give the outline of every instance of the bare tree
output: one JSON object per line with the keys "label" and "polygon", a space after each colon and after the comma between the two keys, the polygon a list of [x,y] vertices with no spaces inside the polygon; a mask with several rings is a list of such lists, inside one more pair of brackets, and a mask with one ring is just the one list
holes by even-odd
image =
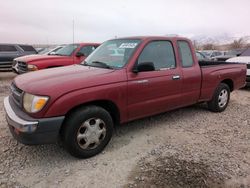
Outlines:
{"label": "bare tree", "polygon": [[211,43],[206,43],[208,44],[204,44],[202,47],[203,50],[213,50],[217,47],[215,45]]}
{"label": "bare tree", "polygon": [[245,37],[241,37],[241,38],[235,40],[230,44],[230,48],[232,49],[236,49],[243,48],[246,46],[246,38]]}

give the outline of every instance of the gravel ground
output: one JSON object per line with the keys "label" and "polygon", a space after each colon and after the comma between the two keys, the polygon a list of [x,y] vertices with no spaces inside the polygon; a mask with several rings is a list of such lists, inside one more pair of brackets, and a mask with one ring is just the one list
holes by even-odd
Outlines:
{"label": "gravel ground", "polygon": [[2,101],[4,97],[8,95],[8,86],[15,74],[7,73],[0,73],[0,188],[5,187],[170,187],[230,187],[237,187],[241,188],[250,187],[250,112],[249,108],[250,102],[250,89],[243,89],[232,93],[230,104],[224,113],[215,113],[209,112],[204,104],[196,105],[155,116],[132,122],[126,125],[116,128],[114,137],[103,153],[89,159],[81,160],[73,158],[58,145],[26,146],[16,142],[10,134],[5,121]]}

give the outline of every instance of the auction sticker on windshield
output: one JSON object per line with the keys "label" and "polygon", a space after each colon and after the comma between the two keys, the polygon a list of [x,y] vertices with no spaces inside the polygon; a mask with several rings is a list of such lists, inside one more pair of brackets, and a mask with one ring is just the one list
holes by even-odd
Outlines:
{"label": "auction sticker on windshield", "polygon": [[119,48],[135,48],[137,44],[138,43],[122,43]]}

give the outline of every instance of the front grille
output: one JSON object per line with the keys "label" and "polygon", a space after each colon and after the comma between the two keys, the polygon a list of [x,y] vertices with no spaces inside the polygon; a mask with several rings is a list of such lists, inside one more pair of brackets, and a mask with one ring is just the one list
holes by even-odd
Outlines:
{"label": "front grille", "polygon": [[17,61],[17,66],[18,72],[23,73],[28,71],[27,64],[26,62]]}
{"label": "front grille", "polygon": [[247,64],[247,69],[250,69],[250,64]]}
{"label": "front grille", "polygon": [[16,104],[21,107],[22,105],[22,101],[23,91],[17,87],[13,82],[10,87],[11,91],[11,95],[13,98]]}
{"label": "front grille", "polygon": [[11,71],[12,66],[12,62],[0,62],[0,71]]}

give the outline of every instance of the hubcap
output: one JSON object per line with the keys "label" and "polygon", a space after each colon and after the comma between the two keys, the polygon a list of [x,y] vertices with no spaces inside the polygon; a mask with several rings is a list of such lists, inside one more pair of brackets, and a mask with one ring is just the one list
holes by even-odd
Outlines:
{"label": "hubcap", "polygon": [[225,89],[223,89],[220,93],[218,99],[218,103],[220,108],[222,108],[227,104],[228,100],[228,91]]}
{"label": "hubcap", "polygon": [[80,126],[80,127],[77,133],[77,141],[79,145],[82,149],[93,149],[97,147],[104,139],[106,135],[106,126],[103,120],[102,120],[98,118],[92,118],[87,120]]}

